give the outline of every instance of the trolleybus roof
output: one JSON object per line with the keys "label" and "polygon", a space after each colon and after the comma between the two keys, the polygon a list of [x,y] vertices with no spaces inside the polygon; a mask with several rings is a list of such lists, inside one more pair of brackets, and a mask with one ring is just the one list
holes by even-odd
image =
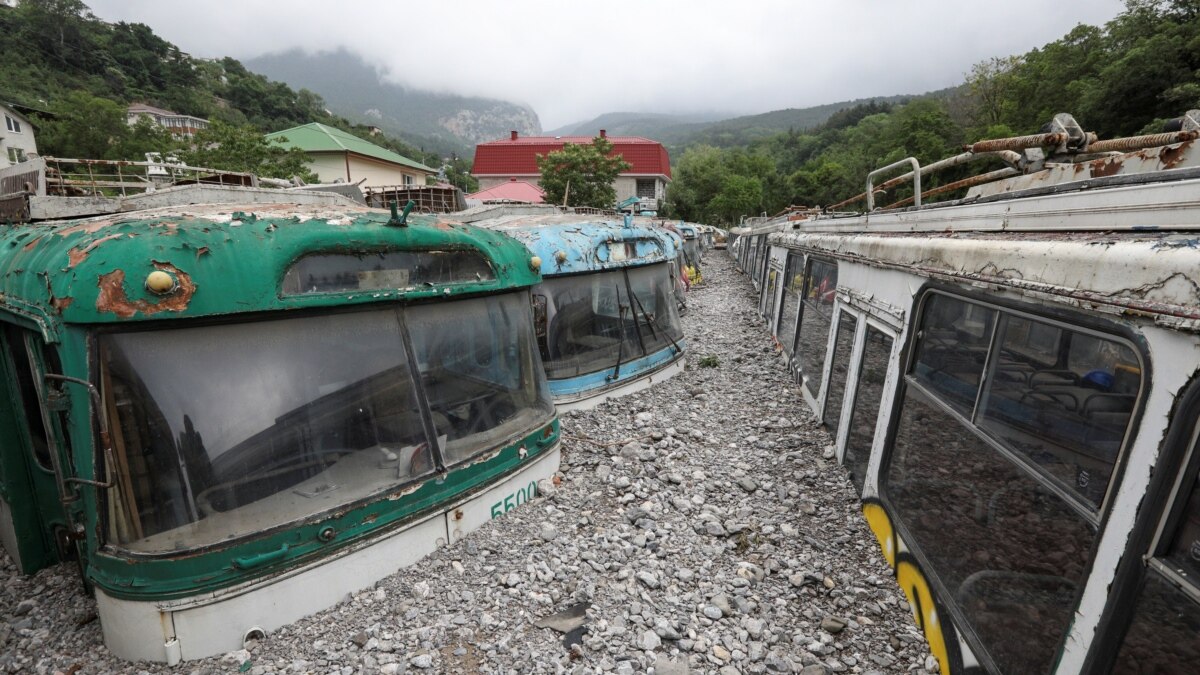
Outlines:
{"label": "trolleybus roof", "polygon": [[[526,249],[518,242],[494,231],[413,214],[405,227],[388,223],[394,217],[386,211],[357,207],[325,209],[288,204],[239,206],[201,205],[168,208],[74,221],[54,221],[6,228],[0,235],[0,307],[35,321],[52,341],[59,323],[108,323],[168,318],[210,316],[261,311],[465,295],[533,285],[541,281]],[[460,283],[284,296],[280,284],[287,270],[302,256],[319,253],[352,255],[415,250],[431,251],[474,250],[486,259],[493,272],[490,278],[473,278]],[[175,285],[159,295],[147,289],[146,280],[154,271],[169,273]]]}
{"label": "trolleybus roof", "polygon": [[[522,242],[537,256],[541,258],[541,273],[546,277],[664,262],[676,257],[674,240],[664,231],[636,223],[626,227],[622,221],[575,214],[532,215],[507,216],[476,222],[475,225],[502,232]],[[633,244],[632,251],[626,246],[614,247],[614,243]]]}

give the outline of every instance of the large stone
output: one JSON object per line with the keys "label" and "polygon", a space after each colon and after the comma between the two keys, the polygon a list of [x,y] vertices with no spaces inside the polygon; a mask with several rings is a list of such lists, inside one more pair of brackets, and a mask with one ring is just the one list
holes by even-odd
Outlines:
{"label": "large stone", "polygon": [[589,603],[583,602],[572,605],[561,611],[534,621],[535,626],[541,628],[548,628],[564,634],[582,626],[586,621],[586,611],[590,607]]}
{"label": "large stone", "polygon": [[638,648],[644,651],[650,651],[656,649],[661,646],[661,638],[652,630],[646,630],[639,634],[636,644]]}

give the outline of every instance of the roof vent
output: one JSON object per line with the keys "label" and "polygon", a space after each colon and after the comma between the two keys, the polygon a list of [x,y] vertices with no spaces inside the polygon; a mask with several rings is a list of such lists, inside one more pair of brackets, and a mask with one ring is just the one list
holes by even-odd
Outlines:
{"label": "roof vent", "polygon": [[511,130],[510,133],[510,140],[513,141],[519,140],[518,139],[519,134],[517,130]]}

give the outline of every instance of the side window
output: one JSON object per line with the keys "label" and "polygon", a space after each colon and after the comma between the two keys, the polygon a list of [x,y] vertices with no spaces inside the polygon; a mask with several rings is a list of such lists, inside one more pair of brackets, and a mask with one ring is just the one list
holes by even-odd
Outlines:
{"label": "side window", "polygon": [[823,418],[832,435],[836,439],[839,427],[843,400],[846,387],[851,356],[857,325],[857,317],[846,311],[841,311],[834,346],[829,387]]}
{"label": "side window", "polygon": [[877,419],[880,411],[884,385],[894,340],[888,335],[868,324],[860,367],[851,421],[844,453],[844,463],[850,473],[852,482],[861,495],[865,482],[865,477],[874,440]]}
{"label": "side window", "polygon": [[[1144,583],[1138,596],[1129,629],[1122,642],[1113,671],[1117,673],[1191,673],[1200,661],[1200,482],[1197,478],[1197,463],[1193,460],[1191,469],[1180,489],[1172,515],[1175,522],[1163,532],[1158,553],[1148,561]],[[1197,448],[1194,440],[1191,455],[1196,456]]]}
{"label": "side window", "polygon": [[959,411],[970,411],[974,406],[982,380],[986,359],[996,317],[996,310],[962,300],[939,294],[929,296],[922,310],[922,323],[918,338],[915,361],[912,371],[912,376]]}
{"label": "side window", "polygon": [[[1000,343],[990,384],[980,406],[979,424],[984,430],[1049,474],[1067,489],[1080,495],[1092,508],[1100,507],[1136,403],[1140,371],[1139,362],[1130,347],[1120,342],[1062,328],[1021,317],[1006,316],[1000,334]],[[1027,348],[1029,334],[1057,334],[1056,345],[1039,357]],[[1054,360],[1044,357],[1046,353],[1054,355]]]}
{"label": "side window", "polygon": [[[1099,520],[1098,508],[1118,457],[1141,382],[1139,360],[1121,340],[936,293],[923,302],[912,362],[904,381],[903,396],[883,490],[910,547],[928,561],[924,570],[945,590],[941,598],[964,618],[966,635],[975,651],[1000,672],[1047,672],[1052,668],[1071,621],[1091,558]],[[1099,403],[1114,400],[1117,367],[1128,368],[1133,381],[1127,407]],[[1084,366],[1070,355],[1075,335],[1088,338],[1078,344],[1102,343]]]}
{"label": "side window", "polygon": [[811,258],[805,280],[797,341],[795,349],[800,355],[800,367],[805,386],[811,396],[816,397],[819,393],[820,382],[828,343],[833,305],[836,294],[838,270],[835,262]]}
{"label": "side window", "polygon": [[50,453],[50,440],[43,415],[38,385],[35,381],[36,373],[26,345],[26,331],[10,324],[3,324],[4,349],[12,375],[12,386],[16,388],[25,420],[33,455],[39,465],[47,471],[52,470],[53,465]]}
{"label": "side window", "polygon": [[763,313],[769,325],[773,321],[774,317],[774,310],[775,294],[779,273],[777,269],[772,269],[768,260],[768,267],[765,287],[765,291],[763,295]]}
{"label": "side window", "polygon": [[796,322],[801,290],[803,285],[804,256],[799,253],[791,252],[788,257],[783,280],[783,298],[779,321],[778,338],[786,353],[790,356],[793,352]]}

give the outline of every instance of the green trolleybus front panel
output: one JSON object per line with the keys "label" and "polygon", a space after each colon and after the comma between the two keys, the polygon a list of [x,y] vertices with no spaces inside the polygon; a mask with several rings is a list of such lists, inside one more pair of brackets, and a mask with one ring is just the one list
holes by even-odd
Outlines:
{"label": "green trolleybus front panel", "polygon": [[47,397],[63,410],[51,420],[52,451],[61,463],[62,519],[80,549],[89,579],[110,596],[134,601],[182,598],[267,578],[410,523],[516,473],[557,445],[558,430],[532,330],[528,288],[541,280],[522,245],[498,233],[414,216],[403,227],[387,214],[353,207],[319,214],[282,206],[255,206],[253,213],[202,207],[7,229],[0,236],[0,308],[45,343],[66,380],[49,380]]}

